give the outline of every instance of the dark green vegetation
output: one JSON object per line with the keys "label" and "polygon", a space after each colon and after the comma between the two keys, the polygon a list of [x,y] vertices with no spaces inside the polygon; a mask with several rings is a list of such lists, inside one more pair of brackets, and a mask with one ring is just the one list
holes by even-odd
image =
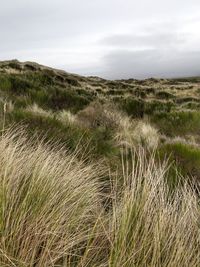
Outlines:
{"label": "dark green vegetation", "polygon": [[181,171],[182,175],[186,176],[186,175],[194,178],[196,177],[200,177],[200,149],[191,144],[183,143],[180,142],[182,141],[176,141],[178,142],[170,143],[166,144],[160,147],[160,151],[159,152],[163,155],[170,154],[170,158],[175,160],[176,165],[177,164],[179,171]]}

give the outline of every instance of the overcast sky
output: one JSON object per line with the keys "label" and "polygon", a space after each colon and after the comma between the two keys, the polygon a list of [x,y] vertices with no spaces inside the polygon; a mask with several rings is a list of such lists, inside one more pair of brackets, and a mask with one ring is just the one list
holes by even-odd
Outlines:
{"label": "overcast sky", "polygon": [[111,79],[128,78],[165,77],[200,75],[200,0],[74,0],[7,0],[1,2],[0,15],[0,60],[12,59],[16,58],[22,61],[35,61],[39,63],[63,69],[70,72],[86,75],[96,75]]}

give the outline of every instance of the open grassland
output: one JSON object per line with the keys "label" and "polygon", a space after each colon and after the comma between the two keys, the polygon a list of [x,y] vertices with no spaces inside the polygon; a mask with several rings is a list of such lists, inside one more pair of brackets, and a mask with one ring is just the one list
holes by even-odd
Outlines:
{"label": "open grassland", "polygon": [[200,214],[199,200],[200,180],[200,78],[170,79],[124,80],[110,81],[95,77],[83,77],[28,62],[9,61],[0,63],[0,203],[0,266],[33,267],[152,267],[200,267],[200,230],[199,226]]}

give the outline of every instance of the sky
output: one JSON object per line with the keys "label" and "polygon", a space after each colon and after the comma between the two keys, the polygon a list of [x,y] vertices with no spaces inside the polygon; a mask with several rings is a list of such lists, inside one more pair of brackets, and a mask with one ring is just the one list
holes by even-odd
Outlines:
{"label": "sky", "polygon": [[142,79],[152,77],[175,77],[200,75],[200,0],[99,0],[7,0],[1,2],[0,15],[0,60],[17,59],[21,61],[33,61],[70,72],[88,76],[98,76],[109,79],[134,78]]}

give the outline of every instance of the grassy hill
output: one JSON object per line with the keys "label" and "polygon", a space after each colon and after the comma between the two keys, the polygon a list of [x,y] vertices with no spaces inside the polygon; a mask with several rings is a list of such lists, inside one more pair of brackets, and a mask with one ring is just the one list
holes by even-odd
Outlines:
{"label": "grassy hill", "polygon": [[1,179],[0,194],[0,266],[40,267],[47,266],[97,266],[124,267],[169,266],[198,267],[200,263],[200,241],[198,220],[200,216],[199,201],[200,159],[200,77],[172,79],[120,80],[111,81],[96,77],[84,77],[47,67],[31,62],[22,63],[14,60],[0,62],[0,126],[1,130],[0,147],[0,175]]}
{"label": "grassy hill", "polygon": [[[84,77],[49,68],[32,62],[21,63],[17,61],[0,62],[0,93],[1,115],[1,127],[7,128],[14,123],[23,123],[31,135],[38,133],[47,140],[54,140],[63,144],[69,149],[76,150],[77,143],[85,147],[85,143],[89,143],[88,150],[96,157],[110,157],[117,156],[120,147],[119,142],[124,143],[158,143],[158,150],[171,156],[181,170],[191,176],[198,176],[198,157],[194,162],[193,158],[199,153],[200,138],[199,134],[200,124],[200,78],[170,79],[124,80],[110,81],[95,77]],[[119,125],[127,121],[129,130],[122,129],[125,125]],[[123,131],[131,136],[121,136]],[[120,138],[124,140],[117,140],[116,136]],[[127,137],[132,140],[125,140]]]}

